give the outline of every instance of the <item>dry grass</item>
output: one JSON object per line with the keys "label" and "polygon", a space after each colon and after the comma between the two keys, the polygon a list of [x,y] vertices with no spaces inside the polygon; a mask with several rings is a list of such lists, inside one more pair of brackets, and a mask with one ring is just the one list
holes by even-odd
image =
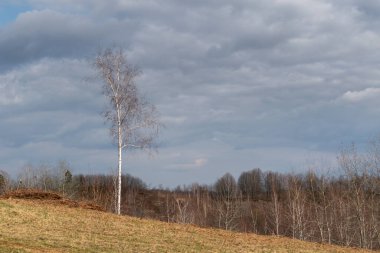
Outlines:
{"label": "dry grass", "polygon": [[256,235],[252,234],[235,233],[214,229],[204,229],[188,225],[170,224],[156,221],[127,217],[121,217],[111,214],[88,209],[72,208],[67,205],[56,204],[52,201],[13,199],[0,199],[0,252],[269,252],[353,252],[368,252],[363,250],[351,249],[305,242],[283,238]]}

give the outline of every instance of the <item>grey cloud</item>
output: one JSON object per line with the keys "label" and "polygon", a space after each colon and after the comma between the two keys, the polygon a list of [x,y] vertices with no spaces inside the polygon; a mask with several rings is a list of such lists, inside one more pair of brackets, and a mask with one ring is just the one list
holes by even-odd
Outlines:
{"label": "grey cloud", "polygon": [[[137,80],[142,92],[158,107],[167,126],[162,135],[163,150],[153,162],[135,154],[129,157],[132,163],[127,166],[130,171],[154,184],[159,178],[164,184],[183,183],[205,178],[209,181],[227,171],[236,173],[240,170],[258,167],[274,169],[297,167],[310,151],[332,158],[342,142],[356,141],[363,142],[376,131],[380,122],[377,117],[378,95],[357,101],[351,99],[356,95],[362,96],[379,88],[380,43],[376,1],[242,1],[163,1],[57,1],[35,0],[29,2],[42,10],[22,14],[12,23],[0,29],[0,54],[5,56],[0,61],[0,103],[5,109],[0,112],[3,119],[0,138],[3,142],[1,149],[13,150],[5,160],[10,160],[16,146],[22,150],[39,145],[45,149],[50,142],[69,158],[82,160],[90,159],[92,153],[101,156],[104,150],[104,162],[98,156],[99,169],[111,161],[112,147],[99,113],[106,103],[100,94],[100,84],[82,80],[92,73],[85,58],[91,58],[99,46],[115,43],[125,46],[130,61],[142,67],[144,74]],[[177,166],[194,164],[199,159],[207,160],[202,166],[173,169]],[[84,158],[71,154],[73,150],[79,154],[86,154]],[[24,131],[23,124],[27,124],[31,128]],[[58,151],[51,156],[59,157]],[[50,121],[43,125],[44,118]]]}
{"label": "grey cloud", "polygon": [[119,38],[125,34],[119,32],[128,30],[128,34],[134,34],[131,28],[135,29],[135,26],[124,22],[119,23],[111,20],[103,22],[99,22],[89,17],[72,14],[68,14],[50,10],[44,10],[38,11],[34,10],[19,15],[15,21],[7,26],[0,29],[0,53],[2,57],[0,61],[0,70],[8,70],[16,64],[23,64],[46,57],[55,58],[66,57],[77,58],[89,58],[96,53],[99,48],[119,41],[120,44],[127,45],[128,37]]}
{"label": "grey cloud", "polygon": [[3,105],[3,109],[0,113],[2,119],[0,139],[8,145],[19,147],[31,142],[40,141],[58,140],[68,134],[77,131],[86,131],[85,128],[90,129],[101,126],[104,127],[100,114],[105,103],[104,99],[100,94],[100,83],[87,83],[84,79],[85,75],[91,75],[87,61],[69,60],[51,60],[45,59],[25,66],[20,69],[10,71],[0,76],[3,84],[0,88],[1,94],[7,94],[10,88],[12,93],[17,95],[17,100],[11,104]]}
{"label": "grey cloud", "polygon": [[[87,61],[83,60],[62,59],[54,60],[45,58],[19,68],[0,74],[0,79],[2,82],[1,90],[5,93],[13,92],[17,98],[12,105],[6,108],[12,112],[27,112],[31,110],[53,111],[62,109],[66,111],[69,104],[81,103],[81,108],[93,110],[95,108],[99,109],[99,101],[93,100],[93,95],[100,92],[100,86],[97,84],[86,82],[86,77],[92,76],[92,72]],[[1,112],[6,114],[6,111]]]}

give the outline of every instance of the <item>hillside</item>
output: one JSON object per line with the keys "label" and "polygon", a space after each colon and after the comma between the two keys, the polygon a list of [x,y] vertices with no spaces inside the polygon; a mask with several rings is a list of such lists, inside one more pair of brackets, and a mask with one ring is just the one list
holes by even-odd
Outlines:
{"label": "hillside", "polygon": [[0,199],[0,252],[370,252],[365,250],[351,249],[305,242],[291,239],[230,232],[216,229],[204,229],[188,225],[171,224],[150,220],[145,220],[125,216],[121,217],[101,211],[72,207],[59,200],[50,200]]}

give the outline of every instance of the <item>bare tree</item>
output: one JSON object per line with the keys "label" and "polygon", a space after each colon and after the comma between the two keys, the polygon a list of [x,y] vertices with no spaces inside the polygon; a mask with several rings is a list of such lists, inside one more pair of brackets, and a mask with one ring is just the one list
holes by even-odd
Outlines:
{"label": "bare tree", "polygon": [[149,103],[139,94],[135,82],[135,78],[140,74],[140,70],[135,66],[128,62],[122,49],[109,48],[99,53],[94,64],[103,82],[103,92],[109,101],[109,106],[104,115],[107,121],[111,122],[111,135],[116,143],[118,148],[118,178],[117,201],[117,214],[120,214],[121,196],[122,153],[123,149],[145,149],[153,147],[155,138],[158,134],[159,127],[158,114],[155,107]]}
{"label": "bare tree", "polygon": [[238,187],[236,182],[234,178],[231,174],[227,173],[225,175],[218,179],[214,186],[217,196],[218,201],[217,202],[218,222],[218,226],[226,229],[227,230],[233,230],[236,226],[235,222],[238,216],[238,211],[239,211],[237,198],[238,192]]}
{"label": "bare tree", "polygon": [[339,158],[339,163],[346,175],[348,182],[350,197],[354,212],[354,216],[356,219],[356,226],[358,229],[360,237],[359,240],[359,246],[363,248],[371,248],[371,234],[370,230],[371,224],[371,219],[367,216],[370,212],[371,202],[370,204],[372,190],[371,183],[370,164],[366,156],[359,153],[354,145],[341,151]]}
{"label": "bare tree", "polygon": [[315,224],[318,229],[319,233],[320,242],[323,243],[327,242],[331,245],[331,238],[332,234],[331,223],[332,218],[331,215],[331,202],[329,199],[329,185],[328,178],[322,174],[319,178],[312,168],[306,175],[305,179],[307,187],[306,191],[308,194],[309,203],[313,219],[313,223]]}
{"label": "bare tree", "polygon": [[280,235],[280,231],[279,230],[280,226],[281,210],[282,212],[281,204],[279,200],[279,192],[281,187],[280,184],[280,179],[278,174],[277,173],[269,172],[266,176],[267,187],[269,187],[268,191],[272,192],[271,193],[271,199],[272,207],[269,213],[268,213],[271,217],[270,221],[273,223],[274,227],[274,232],[276,236]]}
{"label": "bare tree", "polygon": [[306,233],[306,216],[305,218],[306,210],[306,195],[302,187],[302,178],[293,175],[289,175],[287,183],[288,183],[288,206],[289,210],[288,211],[291,223],[292,237],[298,239],[305,240],[306,238],[305,231]]}
{"label": "bare tree", "polygon": [[177,223],[190,224],[194,223],[194,214],[191,209],[190,202],[190,197],[177,197],[176,196],[175,201],[177,205],[176,221]]}
{"label": "bare tree", "polygon": [[247,172],[243,172],[240,176],[238,180],[238,185],[242,193],[247,199],[251,200],[255,198],[258,199],[263,189],[263,176],[261,170],[258,168]]}
{"label": "bare tree", "polygon": [[9,183],[10,185],[10,179],[9,175],[5,172],[6,171],[0,170],[0,195],[6,192],[10,186]]}

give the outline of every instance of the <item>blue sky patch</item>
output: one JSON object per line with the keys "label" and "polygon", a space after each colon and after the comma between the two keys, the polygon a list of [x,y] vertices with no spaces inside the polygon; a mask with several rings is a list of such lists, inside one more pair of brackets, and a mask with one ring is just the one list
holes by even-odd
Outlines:
{"label": "blue sky patch", "polygon": [[28,4],[25,3],[21,4],[22,3],[14,4],[6,3],[4,4],[0,4],[0,26],[2,26],[10,23],[16,19],[19,14],[32,9],[31,8]]}

